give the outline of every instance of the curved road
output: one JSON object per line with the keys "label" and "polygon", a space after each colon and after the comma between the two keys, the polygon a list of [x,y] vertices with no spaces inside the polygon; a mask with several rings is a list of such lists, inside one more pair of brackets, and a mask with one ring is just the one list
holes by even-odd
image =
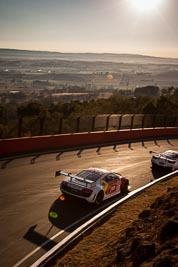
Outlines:
{"label": "curved road", "polygon": [[[151,156],[149,150],[160,152],[169,149],[178,150],[178,139],[169,140],[154,141],[125,144],[114,147],[104,147],[96,149],[90,149],[79,151],[66,152],[62,154],[58,155],[58,160],[56,160],[57,153],[46,154],[35,158],[28,157],[1,162],[0,177],[0,186],[1,190],[0,199],[1,210],[0,217],[0,227],[1,231],[0,238],[0,266],[7,267],[29,266],[54,245],[59,239],[72,229],[69,226],[82,218],[91,212],[98,212],[89,205],[84,205],[81,201],[61,200],[56,200],[60,195],[59,186],[61,178],[54,178],[55,171],[61,169],[67,172],[75,173],[84,168],[91,167],[101,167],[119,172],[126,176],[130,181],[131,191],[146,184],[152,179],[157,178],[165,174],[158,172],[153,174],[150,165]],[[49,220],[48,213],[54,210],[58,213],[58,218]],[[42,250],[40,248],[43,243]]]}

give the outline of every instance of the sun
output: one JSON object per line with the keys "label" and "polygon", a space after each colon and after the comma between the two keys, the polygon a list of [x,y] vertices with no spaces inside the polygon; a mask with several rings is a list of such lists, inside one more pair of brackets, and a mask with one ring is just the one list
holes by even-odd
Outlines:
{"label": "sun", "polygon": [[148,12],[152,11],[157,8],[160,1],[161,0],[131,0],[131,2],[134,8],[138,10],[140,12]]}

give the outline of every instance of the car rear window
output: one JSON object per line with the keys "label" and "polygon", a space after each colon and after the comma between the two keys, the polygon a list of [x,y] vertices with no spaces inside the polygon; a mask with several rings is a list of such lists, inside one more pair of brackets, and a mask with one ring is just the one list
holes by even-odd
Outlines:
{"label": "car rear window", "polygon": [[87,179],[92,181],[96,181],[98,179],[102,176],[101,174],[86,170],[84,170],[80,172],[75,176],[83,177],[81,178]]}
{"label": "car rear window", "polygon": [[164,154],[167,158],[174,159],[178,158],[178,153],[173,152],[169,151],[167,152],[164,153]]}

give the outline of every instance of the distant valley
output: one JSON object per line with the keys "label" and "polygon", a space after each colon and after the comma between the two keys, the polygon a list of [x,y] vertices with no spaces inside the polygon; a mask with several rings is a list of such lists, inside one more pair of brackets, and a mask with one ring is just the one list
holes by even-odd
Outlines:
{"label": "distant valley", "polygon": [[8,92],[13,90],[22,91],[26,93],[38,92],[44,90],[51,90],[59,92],[62,89],[68,90],[69,87],[79,87],[77,92],[79,91],[83,92],[85,89],[93,91],[100,90],[107,92],[114,90],[129,90],[133,91],[136,87],[140,87],[150,85],[157,86],[161,89],[171,87],[178,88],[178,58],[167,58],[153,57],[141,55],[122,54],[76,53],[66,53],[42,51],[34,51],[11,49],[0,49],[0,93]]}

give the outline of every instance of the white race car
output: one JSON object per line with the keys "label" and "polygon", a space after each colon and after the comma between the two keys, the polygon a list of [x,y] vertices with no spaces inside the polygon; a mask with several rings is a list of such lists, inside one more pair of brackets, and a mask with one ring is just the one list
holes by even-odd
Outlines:
{"label": "white race car", "polygon": [[68,177],[61,182],[60,189],[63,194],[74,196],[85,200],[91,203],[100,204],[104,200],[116,195],[120,193],[124,193],[128,192],[129,184],[129,180],[120,174],[102,169],[98,168],[89,168],[83,170],[75,175],[70,173],[66,173],[60,170],[56,172],[56,176],[63,175]]}
{"label": "white race car", "polygon": [[178,169],[178,151],[171,150],[167,150],[169,151],[166,151],[162,153],[156,153],[156,154],[152,156],[151,163],[152,163],[152,167],[157,166],[165,167],[168,168],[172,168],[170,169],[174,170]]}

